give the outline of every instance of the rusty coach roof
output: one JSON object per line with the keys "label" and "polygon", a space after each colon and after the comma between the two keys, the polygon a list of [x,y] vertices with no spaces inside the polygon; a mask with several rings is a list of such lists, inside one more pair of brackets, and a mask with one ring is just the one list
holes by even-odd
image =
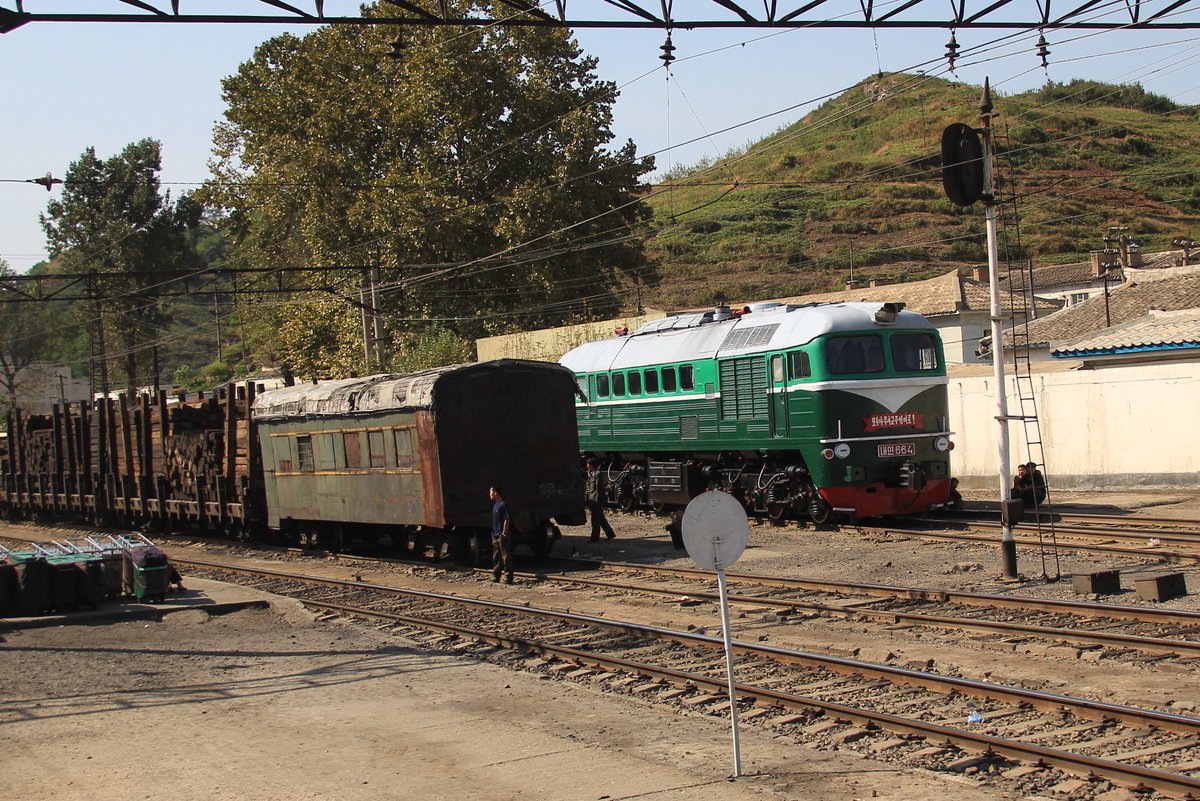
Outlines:
{"label": "rusty coach roof", "polygon": [[400,409],[416,409],[427,408],[431,405],[434,385],[443,375],[460,370],[470,365],[455,365],[400,375],[385,374],[356,378],[313,382],[267,391],[255,398],[253,413],[255,419],[333,415],[360,414]]}
{"label": "rusty coach roof", "polygon": [[521,375],[530,376],[530,371],[562,374],[558,377],[567,384],[573,384],[573,378],[568,371],[554,363],[513,359],[501,359],[484,362],[445,366],[404,374],[382,374],[365,377],[313,382],[266,391],[256,397],[252,413],[256,420],[297,417],[359,415],[398,410],[429,409],[433,404],[435,391],[439,382],[452,374],[493,375],[501,371],[519,370]]}

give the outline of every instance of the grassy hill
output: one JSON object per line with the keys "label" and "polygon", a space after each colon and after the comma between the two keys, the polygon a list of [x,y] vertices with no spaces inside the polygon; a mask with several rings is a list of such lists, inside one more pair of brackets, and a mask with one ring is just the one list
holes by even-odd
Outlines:
{"label": "grassy hill", "polygon": [[[644,305],[671,308],[708,305],[719,299],[763,298],[840,289],[853,267],[856,279],[916,280],[987,261],[983,206],[960,209],[945,199],[940,181],[940,135],[952,121],[976,125],[981,88],[917,75],[895,74],[867,79],[790,126],[717,163],[675,173],[651,198],[659,229],[648,245],[662,280],[641,292]],[[1124,225],[1145,250],[1167,249],[1175,236],[1200,237],[1200,133],[1196,111],[1134,87],[1078,81],[1011,96],[993,91],[1001,222],[1001,260],[1032,258],[1041,263],[1077,260],[1103,245],[1101,237],[1111,225]]]}

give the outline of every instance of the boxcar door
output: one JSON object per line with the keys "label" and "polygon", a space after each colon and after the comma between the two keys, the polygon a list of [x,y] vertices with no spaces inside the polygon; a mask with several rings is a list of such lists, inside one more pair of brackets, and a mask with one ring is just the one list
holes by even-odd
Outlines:
{"label": "boxcar door", "polygon": [[788,413],[787,376],[785,360],[783,354],[775,354],[770,357],[767,367],[768,373],[768,391],[770,395],[770,421],[773,438],[786,438],[788,434]]}

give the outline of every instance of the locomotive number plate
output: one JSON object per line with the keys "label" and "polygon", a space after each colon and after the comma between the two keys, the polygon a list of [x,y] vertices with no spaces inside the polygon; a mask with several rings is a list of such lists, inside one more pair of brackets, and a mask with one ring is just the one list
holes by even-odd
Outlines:
{"label": "locomotive number plate", "polygon": [[891,457],[916,456],[916,447],[914,443],[886,443],[878,445],[877,450],[878,457],[883,458]]}

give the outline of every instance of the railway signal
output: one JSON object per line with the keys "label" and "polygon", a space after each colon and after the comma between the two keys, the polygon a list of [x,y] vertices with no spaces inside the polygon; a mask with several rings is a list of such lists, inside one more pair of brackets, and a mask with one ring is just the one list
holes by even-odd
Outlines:
{"label": "railway signal", "polygon": [[944,129],[941,141],[943,187],[947,198],[957,205],[964,207],[972,205],[984,196],[984,172],[983,147],[978,131],[963,123],[953,123]]}

